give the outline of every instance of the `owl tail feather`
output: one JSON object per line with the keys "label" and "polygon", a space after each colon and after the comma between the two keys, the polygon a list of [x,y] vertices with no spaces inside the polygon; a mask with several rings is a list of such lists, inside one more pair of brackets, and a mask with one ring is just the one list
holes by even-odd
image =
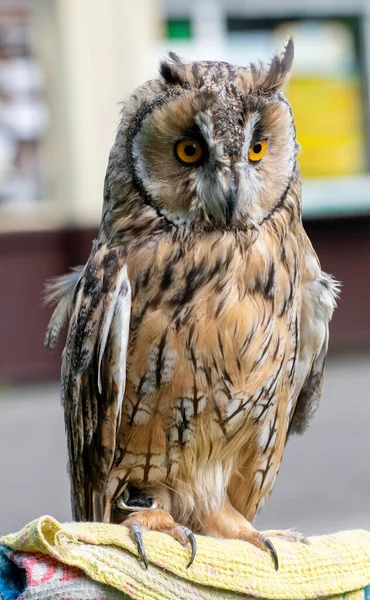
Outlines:
{"label": "owl tail feather", "polygon": [[51,348],[54,348],[60,333],[70,316],[72,311],[75,291],[83,272],[83,266],[74,267],[71,273],[56,278],[46,283],[45,287],[44,302],[46,304],[56,305],[55,309],[52,315],[47,328],[44,341],[44,345]]}

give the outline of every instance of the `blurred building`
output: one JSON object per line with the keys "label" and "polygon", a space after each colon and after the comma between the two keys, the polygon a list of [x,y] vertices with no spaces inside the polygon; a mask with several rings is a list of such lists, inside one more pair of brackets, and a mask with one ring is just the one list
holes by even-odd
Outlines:
{"label": "blurred building", "polygon": [[290,0],[186,0],[77,0],[0,0],[0,276],[2,284],[0,299],[0,327],[3,342],[0,347],[0,382],[55,378],[59,372],[60,348],[54,353],[43,349],[43,334],[50,312],[40,306],[44,280],[86,261],[99,222],[105,167],[119,118],[120,103],[135,86],[154,75],[161,55],[170,49],[187,58],[218,59],[243,64],[259,59],[267,60],[289,34],[295,37],[296,59],[293,76],[286,92],[292,104],[302,151],[300,159],[304,182],[304,223],[325,268],[343,282],[342,297],[332,325],[332,350],[370,348],[370,185],[369,104],[370,76],[370,2],[366,0],[312,0],[305,4]]}

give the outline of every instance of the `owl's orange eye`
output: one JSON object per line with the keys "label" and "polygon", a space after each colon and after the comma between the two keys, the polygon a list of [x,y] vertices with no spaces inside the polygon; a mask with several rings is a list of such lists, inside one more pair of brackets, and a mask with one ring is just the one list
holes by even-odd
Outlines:
{"label": "owl's orange eye", "polygon": [[188,165],[193,165],[199,162],[203,156],[203,149],[201,145],[197,140],[193,139],[184,139],[179,141],[176,145],[175,150],[176,155],[181,162]]}
{"label": "owl's orange eye", "polygon": [[249,149],[248,156],[249,160],[253,162],[257,162],[261,160],[264,156],[266,154],[267,148],[267,140],[261,140],[251,145]]}

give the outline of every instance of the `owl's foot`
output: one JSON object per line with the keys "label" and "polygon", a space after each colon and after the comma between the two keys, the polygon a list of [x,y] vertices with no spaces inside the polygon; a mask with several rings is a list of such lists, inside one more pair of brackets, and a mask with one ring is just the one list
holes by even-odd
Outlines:
{"label": "owl's foot", "polygon": [[146,568],[148,568],[148,561],[145,550],[142,534],[146,531],[150,530],[165,533],[173,537],[184,546],[190,546],[191,550],[191,557],[186,568],[189,568],[193,562],[196,554],[196,540],[191,530],[186,527],[176,523],[168,511],[161,509],[149,509],[138,512],[132,512],[121,524],[127,526],[133,535],[137,544],[139,554]]}
{"label": "owl's foot", "polygon": [[229,503],[228,501],[223,508],[217,513],[207,516],[202,519],[202,533],[214,537],[230,539],[238,539],[249,542],[260,549],[270,553],[274,563],[275,569],[278,570],[279,566],[278,554],[272,541],[273,538],[282,539],[291,542],[299,542],[308,544],[307,540],[304,536],[293,529],[285,530],[272,530],[260,532]]}
{"label": "owl's foot", "polygon": [[266,533],[257,531],[252,525],[250,530],[244,530],[240,532],[239,539],[249,542],[257,547],[262,550],[267,551],[271,554],[274,564],[276,572],[279,568],[279,561],[277,552],[272,542],[269,537]]}
{"label": "owl's foot", "polygon": [[250,543],[262,550],[267,551],[271,554],[276,571],[279,567],[279,562],[276,550],[267,532],[260,532],[246,519],[228,502],[219,512],[208,516],[202,519],[202,533],[213,537],[231,539],[239,539]]}
{"label": "owl's foot", "polygon": [[251,529],[241,531],[238,538],[249,542],[263,550],[268,550],[273,558],[275,569],[279,570],[279,562],[278,555],[271,539],[272,538],[276,538],[287,541],[296,543],[303,543],[309,545],[308,540],[301,534],[293,529],[285,530],[270,530],[259,532],[250,524]]}
{"label": "owl's foot", "polygon": [[272,554],[276,571],[279,567],[279,563],[278,556],[272,542],[270,538],[276,538],[290,542],[299,543],[303,543],[309,545],[308,540],[302,534],[298,532],[294,529],[290,529],[286,530],[270,530],[264,531],[259,533],[259,538],[265,546]]}

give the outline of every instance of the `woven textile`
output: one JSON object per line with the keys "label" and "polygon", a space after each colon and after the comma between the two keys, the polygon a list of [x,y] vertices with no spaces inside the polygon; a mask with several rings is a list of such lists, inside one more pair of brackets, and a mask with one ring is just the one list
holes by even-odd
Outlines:
{"label": "woven textile", "polygon": [[147,571],[137,559],[136,547],[126,528],[118,525],[75,523],[60,524],[51,517],[42,517],[28,525],[20,532],[1,538],[0,543],[20,552],[39,552],[55,559],[63,564],[80,568],[92,580],[108,585],[136,600],[210,600],[223,598],[228,600],[251,597],[275,600],[306,600],[318,598],[342,597],[346,600],[370,600],[370,533],[362,530],[343,532],[328,536],[311,537],[309,546],[274,540],[280,561],[279,572],[275,571],[271,557],[246,542],[197,537],[198,551],[194,564],[187,571],[186,566],[190,552],[169,536],[154,532],[147,532],[143,537],[150,565]]}
{"label": "woven textile", "polygon": [[15,551],[0,545],[0,600],[130,600],[128,596],[112,587],[92,580],[80,569],[66,565],[44,554],[36,553],[24,553]]}

